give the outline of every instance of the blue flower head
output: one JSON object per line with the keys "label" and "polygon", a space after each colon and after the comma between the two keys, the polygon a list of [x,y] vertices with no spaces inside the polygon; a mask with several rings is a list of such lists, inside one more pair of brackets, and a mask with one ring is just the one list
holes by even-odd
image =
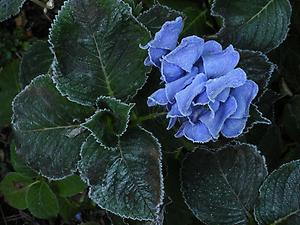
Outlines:
{"label": "blue flower head", "polygon": [[221,134],[228,138],[233,138],[239,136],[244,130],[249,113],[249,108],[252,101],[258,93],[258,87],[256,83],[247,79],[246,73],[240,68],[236,68],[240,58],[239,54],[231,45],[224,49],[217,41],[209,41],[205,42],[202,38],[195,36],[190,36],[182,39],[178,45],[178,39],[183,27],[183,21],[180,16],[176,20],[166,22],[155,36],[145,47],[148,51],[148,56],[144,64],[148,66],[152,65],[159,68],[161,73],[161,79],[164,83],[164,87],[153,93],[148,99],[147,106],[154,106],[158,105],[165,106],[168,111],[169,124],[167,129],[171,129],[178,120],[182,124],[175,136],[180,137],[184,136],[191,141],[198,143],[204,143],[209,141],[218,139]]}

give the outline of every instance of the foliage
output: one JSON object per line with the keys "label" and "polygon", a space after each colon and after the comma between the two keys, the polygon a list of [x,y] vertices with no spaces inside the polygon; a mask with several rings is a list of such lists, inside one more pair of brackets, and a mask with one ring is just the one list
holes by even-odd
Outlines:
{"label": "foliage", "polygon": [[[242,1],[234,0],[195,1],[167,0],[158,1],[116,0],[66,0],[52,22],[48,40],[37,40],[20,60],[12,60],[0,69],[0,127],[8,127],[11,122],[13,138],[9,141],[12,172],[7,173],[0,183],[0,191],[8,205],[20,210],[28,210],[35,218],[53,220],[59,217],[67,224],[78,222],[94,224],[82,218],[83,213],[101,208],[107,224],[154,225],[241,224],[246,225],[299,224],[299,160],[291,161],[300,157],[299,150],[300,126],[299,122],[300,104],[298,78],[295,71],[299,72],[299,50],[297,41],[299,37],[299,16],[300,6],[297,2],[285,0]],[[209,79],[214,83],[220,76],[227,78],[218,83],[222,92],[225,87],[238,88],[251,80],[255,90],[247,101],[243,98],[245,91],[230,94],[248,104],[236,104],[234,111],[242,111],[243,128],[234,135],[215,136],[203,141],[203,133],[194,128],[194,123],[181,105],[191,104],[183,97],[180,106],[186,117],[177,116],[180,123],[191,121],[189,134],[183,133],[189,139],[173,137],[180,127],[173,122],[168,126],[165,118],[174,102],[174,98],[165,100],[159,91],[159,98],[150,94],[160,89],[162,80],[167,89],[174,80],[166,75],[167,63],[171,72],[177,65],[182,76],[198,63],[205,64],[202,74],[224,70]],[[25,1],[14,1],[0,0],[0,21],[17,14]],[[234,54],[233,58],[226,56],[219,62],[216,55],[207,60],[202,48],[209,44],[220,46],[216,41],[221,42],[226,52]],[[199,87],[192,82],[181,84],[180,89],[173,88],[175,99],[182,90],[186,90],[188,98],[192,100],[200,94]],[[152,100],[166,106],[168,110],[147,107],[147,99],[150,106]],[[242,80],[238,85],[231,72],[239,69],[238,78]],[[219,96],[213,96],[208,107],[212,107]],[[200,53],[194,60],[190,60],[198,47]],[[209,90],[207,80],[198,83]],[[180,25],[175,29],[171,23],[182,23],[186,26]],[[187,48],[191,47],[191,54],[185,55]],[[212,111],[224,115],[219,108]],[[205,50],[214,53],[213,46]],[[145,67],[144,63],[158,68]],[[12,58],[5,56],[4,62]],[[193,45],[197,40],[201,44]],[[211,71],[207,65],[213,65]],[[178,46],[178,39],[183,41]]]}

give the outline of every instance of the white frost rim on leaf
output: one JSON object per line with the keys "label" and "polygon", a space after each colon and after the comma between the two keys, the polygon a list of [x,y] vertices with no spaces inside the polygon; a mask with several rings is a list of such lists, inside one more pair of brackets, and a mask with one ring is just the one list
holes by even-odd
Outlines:
{"label": "white frost rim on leaf", "polygon": [[157,219],[156,217],[155,221],[148,218],[138,218],[125,215],[121,215],[120,213],[114,212],[109,209],[108,209],[102,205],[97,201],[94,200],[91,196],[92,190],[92,186],[89,181],[89,179],[82,174],[80,169],[79,169],[79,165],[80,165],[83,158],[82,151],[83,153],[83,148],[87,141],[91,136],[87,137],[86,141],[84,141],[81,147],[80,153],[81,161],[80,159],[77,165],[78,170],[79,170],[81,179],[89,186],[89,190],[88,194],[91,199],[100,207],[103,209],[121,217],[140,221],[152,221],[154,222],[159,219],[159,214],[161,210],[161,206],[162,207],[165,194],[164,189],[164,180],[162,170],[162,158],[161,145],[156,137],[150,132],[146,130],[142,127],[138,126],[140,129],[144,131],[152,137],[154,141],[158,148],[159,154],[159,160],[160,180],[160,202],[157,204],[156,209],[156,213]]}
{"label": "white frost rim on leaf", "polygon": [[[247,143],[243,143],[238,141],[233,141],[229,143],[228,143],[223,146],[219,148],[215,148],[211,149],[206,147],[202,147],[194,148],[195,149],[191,152],[185,155],[185,156],[181,162],[181,166],[179,174],[180,186],[180,190],[182,194],[183,199],[185,204],[193,214],[194,215],[203,223],[209,225],[209,224],[197,217],[196,214],[192,208],[187,201],[186,196],[185,198],[185,193],[183,189],[183,181],[182,177],[183,171],[183,165],[187,158],[196,151],[201,151],[203,150],[211,152],[213,154],[218,154],[218,152],[222,151],[226,151],[227,146],[228,147],[231,147],[242,146],[242,145],[250,147],[253,152],[256,156],[260,156],[262,158],[263,166],[266,171],[267,175],[266,178],[268,175],[268,170],[266,162],[266,158],[261,153],[258,149],[256,145],[251,144]],[[234,150],[238,151],[240,150],[236,149]]]}
{"label": "white frost rim on leaf", "polygon": [[[20,130],[20,128],[16,126],[15,119],[15,102],[18,98],[22,97],[27,90],[31,88],[31,86],[35,84],[37,80],[39,80],[43,78],[50,78],[50,76],[48,75],[43,74],[34,78],[30,83],[31,84],[26,85],[24,89],[16,95],[12,102],[11,107],[12,105],[12,112],[11,124],[13,129],[17,129]],[[58,180],[62,180],[76,173],[77,169],[76,163],[73,169],[70,170],[70,174],[58,178],[58,177],[47,176],[43,174],[41,170],[37,170],[33,168],[26,162],[25,162],[27,166],[37,173],[39,175],[48,179],[49,180],[54,180],[52,181]]]}

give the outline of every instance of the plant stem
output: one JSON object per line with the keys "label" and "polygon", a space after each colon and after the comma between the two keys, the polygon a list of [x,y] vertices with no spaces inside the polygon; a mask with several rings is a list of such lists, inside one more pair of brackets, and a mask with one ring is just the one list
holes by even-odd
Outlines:
{"label": "plant stem", "polygon": [[146,121],[150,120],[155,119],[162,116],[168,114],[165,112],[161,112],[157,113],[154,113],[147,115],[139,117],[136,118],[135,124],[138,124],[143,122]]}

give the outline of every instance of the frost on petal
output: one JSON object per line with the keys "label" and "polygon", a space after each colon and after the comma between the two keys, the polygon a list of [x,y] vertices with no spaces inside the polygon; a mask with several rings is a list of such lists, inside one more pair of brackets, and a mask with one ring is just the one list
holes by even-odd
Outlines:
{"label": "frost on petal", "polygon": [[173,50],[176,46],[178,41],[179,36],[183,29],[183,21],[182,17],[178,17],[173,21],[167,21],[167,22],[163,24],[162,28],[155,35],[154,40],[151,41],[146,45],[153,48],[157,48],[169,50]]}
{"label": "frost on petal", "polygon": [[183,122],[182,124],[175,135],[173,135],[177,138],[183,137],[184,135],[184,131],[183,133],[184,129],[184,128],[188,122]]}
{"label": "frost on petal", "polygon": [[221,103],[221,104],[214,117],[211,116],[211,112],[207,113],[200,117],[201,122],[207,127],[210,132],[210,133],[215,139],[218,137],[219,133],[221,130],[225,121],[235,112],[237,108],[237,104],[236,100],[232,97],[229,97],[227,101],[225,103]]}
{"label": "frost on petal", "polygon": [[230,88],[225,88],[221,93],[216,96],[216,100],[219,101],[224,102],[228,99],[230,92]]}
{"label": "frost on petal", "polygon": [[148,98],[147,104],[150,108],[150,106],[161,105],[167,105],[168,103],[168,101],[165,93],[165,89],[163,88],[160,89],[155,92],[150,96]]}
{"label": "frost on petal", "polygon": [[193,99],[203,91],[206,79],[207,79],[205,75],[203,74],[199,74],[194,78],[193,82],[184,89],[176,94],[175,97],[176,101],[178,105],[178,108],[182,115],[187,116],[189,116],[192,112],[192,103]]}
{"label": "frost on petal", "polygon": [[164,60],[175,65],[179,66],[179,67],[187,72],[191,72],[192,69],[194,65],[199,59],[202,54],[203,50],[204,41],[203,39],[196,36],[191,36],[186,38],[182,39],[181,43],[174,50],[164,57]]}
{"label": "frost on petal", "polygon": [[245,83],[247,79],[246,74],[242,69],[238,68],[231,71],[225,75],[218,78],[212,79],[209,80],[206,84],[206,91],[209,99],[212,101],[225,89],[228,88],[235,88],[241,86]]}
{"label": "frost on petal", "polygon": [[215,117],[215,115],[220,106],[220,102],[219,101],[215,101],[213,102],[209,102],[208,106],[211,112],[211,116],[214,117]]}
{"label": "frost on petal", "polygon": [[199,119],[201,116],[208,112],[209,109],[205,108],[206,107],[197,106],[193,106],[192,109],[192,114],[189,116],[188,117],[189,122],[192,124],[200,123],[199,122],[200,120]]}
{"label": "frost on petal", "polygon": [[172,118],[183,117],[183,116],[180,112],[178,108],[178,106],[175,102],[175,104],[173,104],[170,110],[167,115],[167,118]]}
{"label": "frost on petal", "polygon": [[234,50],[234,49],[231,45],[223,51],[218,53],[212,54],[203,55],[202,57],[204,70],[205,74],[210,78],[220,77],[221,76],[229,72],[235,68],[239,62],[240,56],[238,52]]}
{"label": "frost on petal", "polygon": [[184,136],[195,143],[205,143],[213,139],[209,131],[203,123],[199,122],[200,123],[194,124],[186,123],[183,130]]}
{"label": "frost on petal", "polygon": [[177,118],[173,117],[175,118],[170,118],[168,125],[167,130],[170,130],[173,126],[174,128],[175,123],[177,122]]}
{"label": "frost on petal", "polygon": [[231,92],[231,96],[235,97],[238,106],[237,111],[230,117],[233,118],[241,118],[248,117],[249,113],[250,104],[257,94],[258,92],[258,85],[254,82],[248,79],[244,85],[234,89]]}
{"label": "frost on petal", "polygon": [[148,55],[149,55],[146,60],[144,64],[147,66],[152,65],[157,66],[155,67],[160,67],[161,65],[161,61],[160,61],[162,57],[163,56],[167,54],[168,52],[169,54],[169,50],[162,49],[156,48],[149,48],[148,51]]}
{"label": "frost on petal", "polygon": [[228,138],[233,138],[239,136],[243,131],[246,125],[247,118],[237,119],[232,119],[230,118],[226,120],[223,127],[221,131],[222,135]]}
{"label": "frost on petal", "polygon": [[162,61],[161,72],[162,76],[162,80],[166,82],[166,83],[174,81],[180,78],[186,74],[184,70],[183,70],[178,66],[174,64],[168,62],[164,60]]}
{"label": "frost on petal", "polygon": [[203,55],[207,55],[220,53],[222,52],[222,48],[221,44],[220,44],[217,42],[213,40],[212,40],[205,42],[203,51]]}
{"label": "frost on petal", "polygon": [[204,105],[208,104],[210,100],[209,99],[206,92],[206,89],[202,92],[194,99],[192,104],[195,106],[200,105]]}
{"label": "frost on petal", "polygon": [[191,73],[187,74],[184,76],[172,82],[166,84],[166,95],[170,103],[174,103],[175,99],[174,98],[177,93],[183,89],[192,82],[192,81],[197,73],[198,69],[196,67]]}

